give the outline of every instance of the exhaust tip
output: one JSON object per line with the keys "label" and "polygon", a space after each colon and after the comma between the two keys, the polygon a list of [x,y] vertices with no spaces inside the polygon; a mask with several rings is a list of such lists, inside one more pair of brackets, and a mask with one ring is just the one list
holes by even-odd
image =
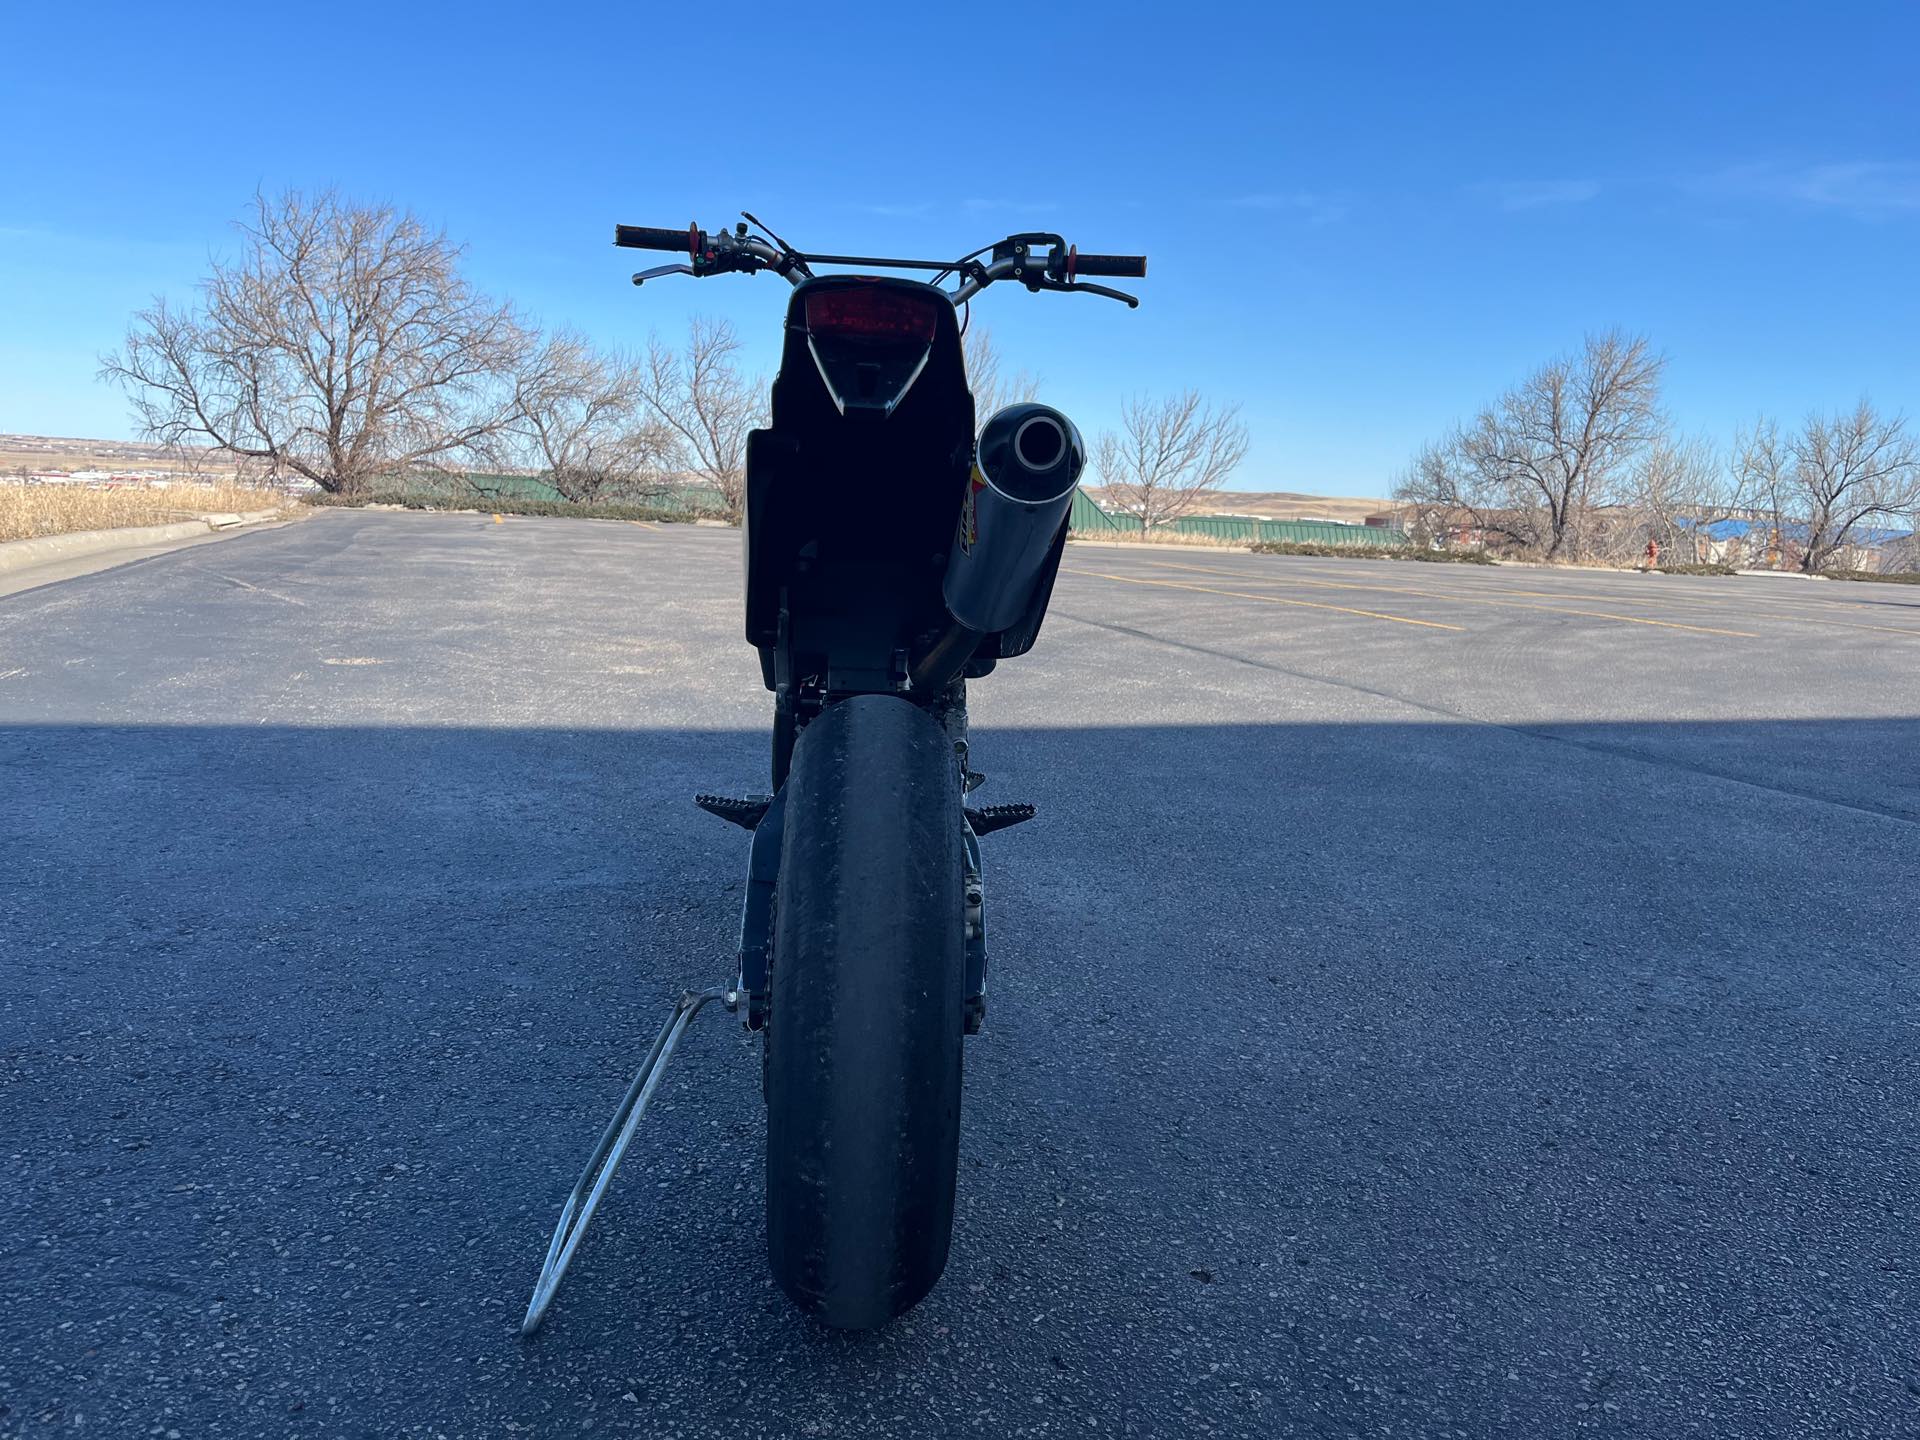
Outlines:
{"label": "exhaust tip", "polygon": [[1049,472],[1063,460],[1068,448],[1067,436],[1061,426],[1051,415],[1039,414],[1030,417],[1017,428],[1013,442],[1014,457],[1023,467],[1033,472]]}
{"label": "exhaust tip", "polygon": [[976,463],[984,479],[1007,498],[1025,504],[1046,504],[1070,494],[1076,485],[1085,462],[1085,445],[1078,431],[1066,416],[1048,406],[1026,402],[998,410],[982,427],[976,446]]}

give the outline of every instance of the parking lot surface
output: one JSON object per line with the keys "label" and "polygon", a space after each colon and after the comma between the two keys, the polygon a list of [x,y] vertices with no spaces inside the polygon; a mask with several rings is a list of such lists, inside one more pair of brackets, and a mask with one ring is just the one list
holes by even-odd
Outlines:
{"label": "parking lot surface", "polygon": [[1039,647],[973,688],[974,758],[991,801],[1033,800],[1039,819],[986,840],[993,977],[987,1032],[968,1043],[962,1174],[952,1265],[928,1302],[876,1335],[817,1332],[780,1298],[763,1264],[759,1053],[729,1016],[697,1022],[540,1338],[515,1332],[561,1199],[676,992],[730,979],[745,837],[687,803],[692,792],[762,786],[769,705],[741,630],[736,533],[589,522],[337,512],[0,599],[0,1434],[860,1436],[1861,1436],[1920,1434],[1920,1005],[1914,985],[1920,807],[1920,592],[1910,587],[1265,557],[1210,550],[1071,546]]}

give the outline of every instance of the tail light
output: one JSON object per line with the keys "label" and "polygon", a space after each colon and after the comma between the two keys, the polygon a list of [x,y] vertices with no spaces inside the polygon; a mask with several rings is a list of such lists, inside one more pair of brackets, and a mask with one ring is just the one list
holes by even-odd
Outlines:
{"label": "tail light", "polygon": [[816,337],[930,344],[935,336],[942,300],[876,285],[859,285],[825,290],[806,296],[806,320],[809,333]]}
{"label": "tail light", "polygon": [[931,358],[933,345],[953,307],[942,291],[914,282],[879,280],[844,283],[836,277],[803,292],[796,300],[803,304],[807,346],[830,397],[842,415],[862,413],[870,419],[890,416],[912,388]]}

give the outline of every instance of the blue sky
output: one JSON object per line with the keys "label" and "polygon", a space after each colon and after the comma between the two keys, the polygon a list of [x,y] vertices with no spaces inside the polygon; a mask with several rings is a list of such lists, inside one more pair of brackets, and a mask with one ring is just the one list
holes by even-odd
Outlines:
{"label": "blue sky", "polygon": [[1142,308],[996,289],[974,307],[1010,360],[1045,376],[1045,395],[1094,431],[1126,392],[1194,386],[1243,406],[1254,440],[1239,486],[1380,495],[1414,447],[1592,328],[1644,329],[1671,358],[1668,404],[1682,428],[1722,435],[1759,411],[1792,418],[1870,394],[1889,409],[1920,409],[1920,4],[1872,5],[1362,6],[971,6],[905,19],[906,7],[659,5],[8,6],[0,31],[0,431],[131,435],[125,401],[93,380],[96,359],[154,293],[184,298],[256,188],[327,186],[412,207],[466,243],[474,276],[535,315],[626,344],[702,311],[734,318],[762,366],[775,356],[783,287],[769,276],[627,286],[636,258],[607,244],[612,222],[717,225],[750,208],[804,249],[954,254],[1014,229],[1056,229],[1091,250],[1148,252]]}

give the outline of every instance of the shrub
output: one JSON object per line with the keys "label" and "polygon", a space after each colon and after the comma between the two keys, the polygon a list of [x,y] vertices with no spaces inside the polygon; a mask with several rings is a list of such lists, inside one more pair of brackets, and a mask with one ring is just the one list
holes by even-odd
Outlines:
{"label": "shrub", "polygon": [[1853,569],[1851,570],[1828,570],[1821,573],[1827,578],[1853,581],[1904,584],[1920,584],[1920,572],[1909,572],[1887,573]]}
{"label": "shrub", "polygon": [[1438,551],[1412,546],[1340,545],[1310,542],[1273,541],[1259,543],[1250,547],[1253,553],[1352,559],[1403,560],[1429,562],[1493,565],[1499,562],[1483,551]]}
{"label": "shrub", "polygon": [[586,503],[508,496],[462,496],[423,494],[416,491],[376,491],[349,497],[327,492],[314,492],[302,497],[310,505],[349,508],[367,505],[398,506],[422,511],[467,512],[529,516],[660,522],[685,522],[697,518],[686,511],[657,505],[618,502]]}

